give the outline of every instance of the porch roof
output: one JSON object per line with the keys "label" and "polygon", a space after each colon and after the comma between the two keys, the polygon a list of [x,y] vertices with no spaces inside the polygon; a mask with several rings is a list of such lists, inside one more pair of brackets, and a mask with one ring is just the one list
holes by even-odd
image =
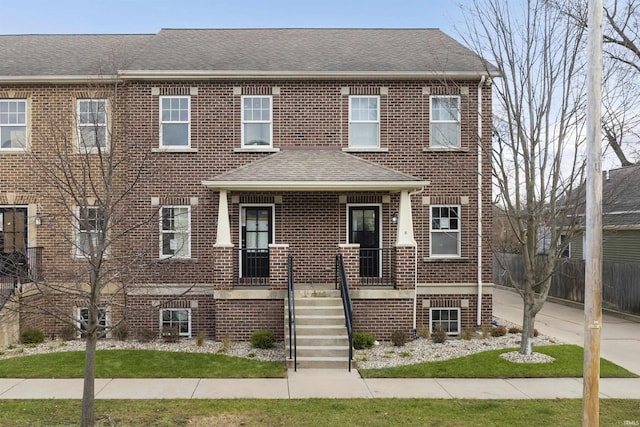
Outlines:
{"label": "porch roof", "polygon": [[259,191],[394,191],[411,190],[429,185],[429,181],[393,170],[342,151],[333,149],[284,149],[284,150],[249,164],[227,172],[202,182],[207,187],[213,190]]}

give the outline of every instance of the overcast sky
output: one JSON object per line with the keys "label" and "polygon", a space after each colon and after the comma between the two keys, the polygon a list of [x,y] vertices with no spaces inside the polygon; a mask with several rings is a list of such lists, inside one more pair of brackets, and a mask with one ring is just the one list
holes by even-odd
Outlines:
{"label": "overcast sky", "polygon": [[320,1],[294,0],[106,0],[99,1],[83,0],[0,0],[0,34],[14,34],[155,33],[162,28],[332,28],[340,27],[369,28],[438,28],[455,37],[454,26],[461,26],[465,21],[455,0],[324,0]]}

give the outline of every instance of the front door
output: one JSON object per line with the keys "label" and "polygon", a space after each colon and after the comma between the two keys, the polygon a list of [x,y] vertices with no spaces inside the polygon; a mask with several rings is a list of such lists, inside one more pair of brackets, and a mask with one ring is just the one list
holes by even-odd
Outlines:
{"label": "front door", "polygon": [[27,230],[27,208],[22,208],[11,207],[9,208],[0,208],[0,275],[7,275],[14,276],[23,270],[26,266]]}
{"label": "front door", "polygon": [[273,243],[273,227],[272,220],[273,208],[270,206],[247,206],[242,208],[241,231],[241,242],[242,248],[241,265],[241,277],[269,277],[269,252],[268,245]]}
{"label": "front door", "polygon": [[360,243],[360,277],[380,277],[380,260],[381,256],[380,241],[380,206],[349,206],[349,243]]}

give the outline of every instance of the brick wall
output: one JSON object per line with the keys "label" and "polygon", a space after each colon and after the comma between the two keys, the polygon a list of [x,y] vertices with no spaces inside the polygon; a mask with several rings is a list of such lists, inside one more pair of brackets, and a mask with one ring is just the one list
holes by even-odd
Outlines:
{"label": "brick wall", "polygon": [[280,298],[279,300],[220,300],[216,301],[216,326],[215,335],[218,340],[225,338],[229,338],[235,341],[248,341],[252,333],[257,330],[265,329],[271,331],[277,340],[284,340],[284,302]]}
{"label": "brick wall", "polygon": [[354,332],[371,332],[375,334],[378,340],[388,341],[394,331],[399,330],[404,331],[407,337],[413,337],[413,299],[353,299],[353,328]]}

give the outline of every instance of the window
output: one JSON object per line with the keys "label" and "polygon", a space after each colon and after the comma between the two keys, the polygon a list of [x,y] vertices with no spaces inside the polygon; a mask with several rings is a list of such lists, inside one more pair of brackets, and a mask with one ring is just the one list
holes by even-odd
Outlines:
{"label": "window", "polygon": [[565,245],[566,243],[566,247],[562,250],[560,257],[563,258],[570,258],[571,256],[571,241],[567,241],[569,240],[567,235],[562,234],[561,236],[560,234],[560,245],[561,247]]}
{"label": "window", "polygon": [[270,147],[272,144],[272,98],[269,96],[242,96],[242,146],[246,147],[265,146]]}
{"label": "window", "polygon": [[432,257],[460,257],[460,218],[459,214],[460,206],[431,206],[431,216],[430,253]]}
{"label": "window", "polygon": [[[86,338],[86,332],[88,323],[89,315],[89,311],[88,307],[82,307],[78,309],[78,316],[77,314],[79,334],[80,338]],[[102,338],[106,336],[107,318],[107,310],[100,307],[98,317],[98,323],[99,327],[98,338]]]}
{"label": "window", "polygon": [[172,257],[179,258],[190,258],[190,206],[169,206],[161,208],[161,217],[160,258],[167,258]]}
{"label": "window", "polygon": [[443,96],[435,97],[430,97],[430,121],[430,146],[437,148],[460,148],[460,98],[456,96]]}
{"label": "window", "polygon": [[448,335],[458,335],[460,332],[460,308],[430,308],[430,331],[431,333],[440,328],[444,328]]}
{"label": "window", "polygon": [[79,208],[77,218],[78,222],[76,244],[76,257],[88,257],[96,253],[96,249],[99,243],[99,238],[105,230],[106,224],[104,223],[103,212],[99,207],[89,207]]}
{"label": "window", "polygon": [[81,99],[77,101],[78,148],[88,150],[99,148],[104,149],[107,145],[107,113],[106,100],[102,99],[91,100],[89,99]]}
{"label": "window", "polygon": [[160,113],[161,117],[160,142],[161,147],[166,148],[188,148],[190,145],[190,97],[186,96],[166,96],[160,98]]}
{"label": "window", "polygon": [[27,144],[26,136],[27,112],[27,104],[25,100],[2,99],[0,102],[0,150],[21,150],[26,148]]}
{"label": "window", "polygon": [[352,96],[348,99],[350,104],[349,111],[349,147],[379,147],[379,97],[375,96]]}
{"label": "window", "polygon": [[189,337],[191,336],[191,309],[162,309],[160,315],[160,324],[161,332],[166,328],[174,328],[178,330],[180,336]]}

